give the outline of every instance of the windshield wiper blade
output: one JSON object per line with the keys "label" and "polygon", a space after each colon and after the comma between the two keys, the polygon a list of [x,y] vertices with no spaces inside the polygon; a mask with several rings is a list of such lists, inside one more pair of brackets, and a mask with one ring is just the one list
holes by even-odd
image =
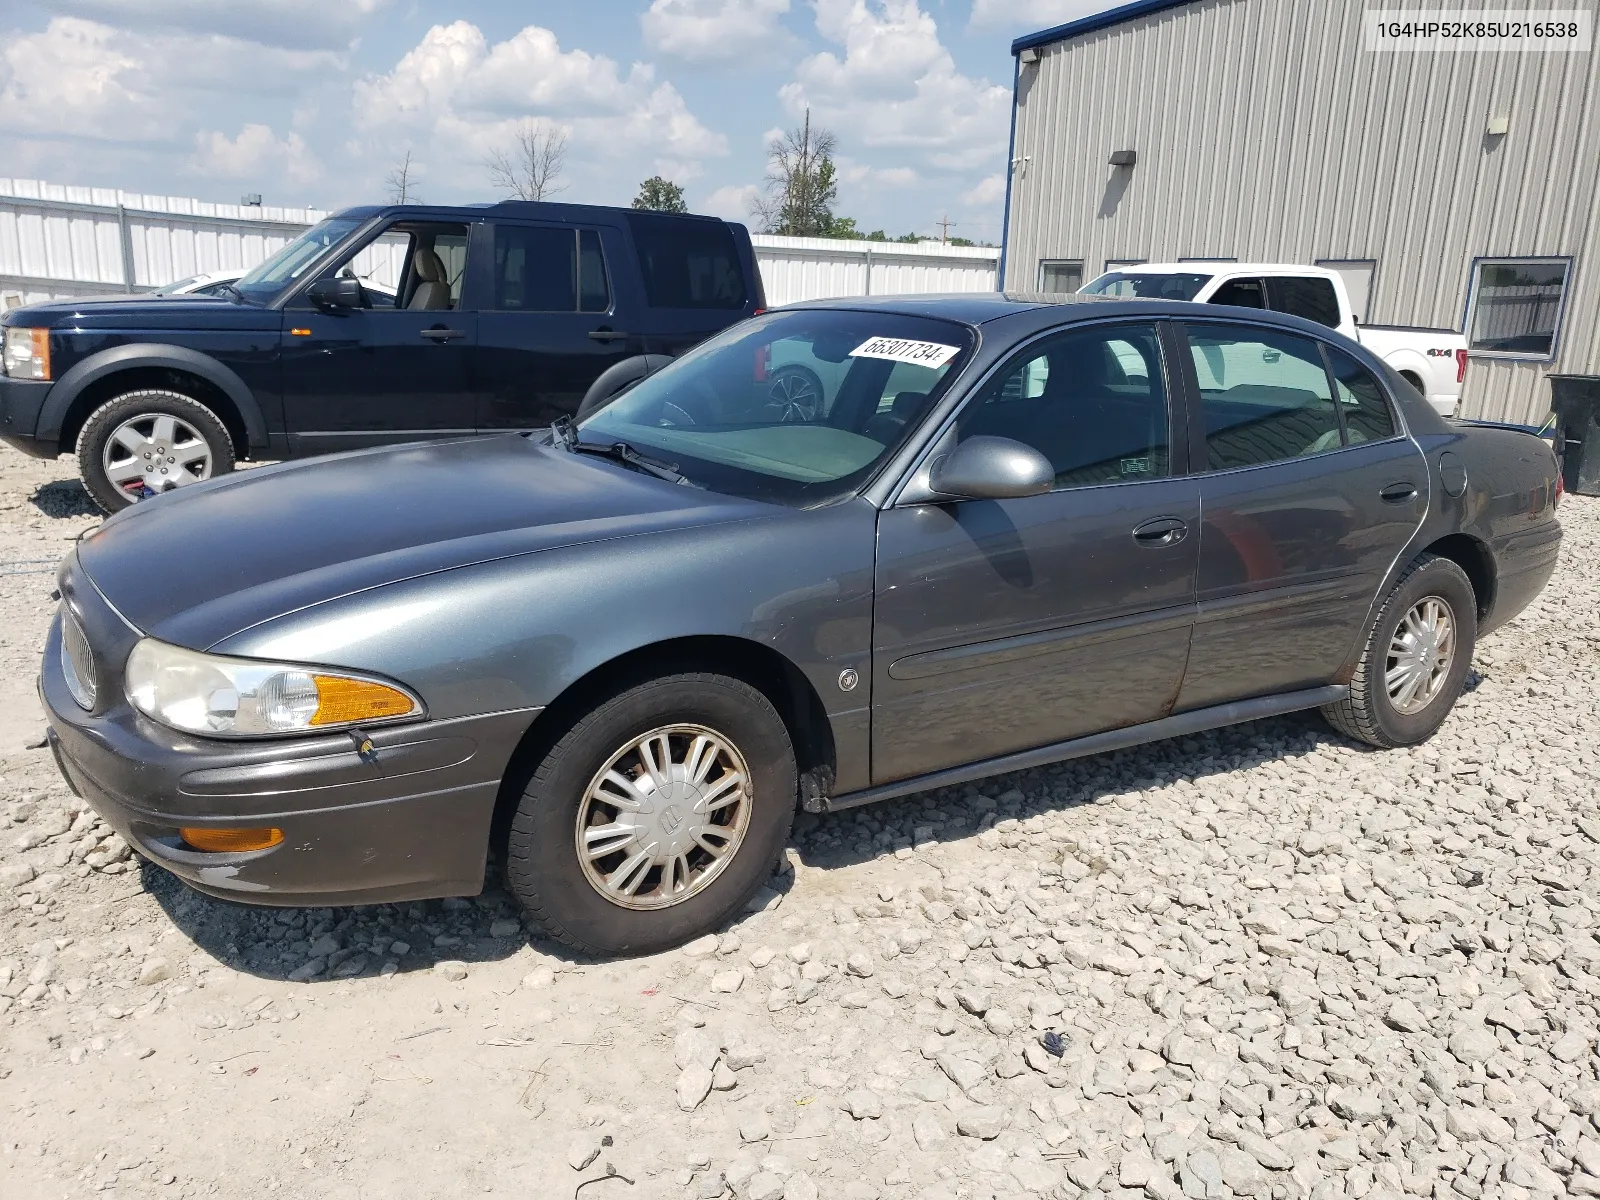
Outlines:
{"label": "windshield wiper blade", "polygon": [[559,446],[573,453],[582,453],[607,458],[674,483],[684,483],[684,477],[677,469],[677,464],[664,461],[643,454],[626,442],[618,441],[602,444],[581,441],[570,417],[562,416],[552,422],[550,428],[552,446]]}
{"label": "windshield wiper blade", "polygon": [[236,302],[246,302],[246,298],[243,292],[231,282],[222,282],[218,286],[224,289],[234,297]]}

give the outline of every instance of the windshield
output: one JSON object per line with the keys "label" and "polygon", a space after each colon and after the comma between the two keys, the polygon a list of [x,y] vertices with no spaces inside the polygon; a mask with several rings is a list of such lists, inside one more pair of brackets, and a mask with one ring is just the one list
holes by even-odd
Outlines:
{"label": "windshield", "polygon": [[265,302],[302,276],[328,250],[366,222],[364,218],[334,217],[323,221],[288,243],[263,262],[241,277],[234,285],[243,296],[253,301]]}
{"label": "windshield", "polygon": [[798,506],[826,503],[856,491],[920,421],[964,363],[975,339],[970,328],[942,320],[866,311],[796,310],[773,313],[736,325],[643,381],[579,424],[580,439],[600,445],[622,440],[645,454],[674,464],[689,482],[719,492]]}
{"label": "windshield", "polygon": [[1104,273],[1080,290],[1085,293],[1125,298],[1148,298],[1189,301],[1213,278],[1211,274],[1167,272],[1119,272]]}

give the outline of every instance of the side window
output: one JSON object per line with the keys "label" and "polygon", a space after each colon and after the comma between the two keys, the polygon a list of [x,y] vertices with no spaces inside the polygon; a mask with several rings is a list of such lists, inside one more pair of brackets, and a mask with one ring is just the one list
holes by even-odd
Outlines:
{"label": "side window", "polygon": [[1328,346],[1327,351],[1335,382],[1336,393],[1344,416],[1348,444],[1382,440],[1393,436],[1396,431],[1392,413],[1381,384],[1370,372],[1353,358],[1336,347]]}
{"label": "side window", "polygon": [[1331,328],[1337,328],[1341,322],[1337,294],[1331,281],[1321,277],[1272,277],[1266,281],[1271,307],[1275,310],[1316,322]]}
{"label": "side window", "polygon": [[626,215],[637,252],[647,300],[651,307],[737,310],[745,305],[748,298],[743,271],[731,231],[724,222],[634,211]]}
{"label": "side window", "polygon": [[572,312],[577,310],[577,240],[573,229],[556,226],[526,226],[496,225],[494,229],[494,263],[492,306],[498,311]]}
{"label": "side window", "polygon": [[1188,338],[1199,387],[1209,470],[1222,470],[1288,460],[1342,447],[1340,423],[1319,349],[1312,341],[1263,328],[1206,324],[1189,327]]}
{"label": "side window", "polygon": [[336,274],[361,281],[368,308],[450,311],[459,307],[465,272],[469,228],[464,225],[405,222],[391,226],[365,244],[338,267]]}
{"label": "side window", "polygon": [[578,260],[579,290],[579,309],[584,312],[605,312],[610,308],[611,302],[606,266],[599,233],[591,229],[579,230],[579,255]]}
{"label": "side window", "polygon": [[1235,279],[1222,284],[1208,302],[1215,304],[1266,309],[1267,305],[1262,281],[1258,279]]}
{"label": "side window", "polygon": [[1158,338],[1153,324],[1068,330],[1046,340],[1017,358],[965,408],[958,419],[958,437],[989,435],[1011,438],[1040,450],[1056,468],[1056,488],[1116,483],[1165,477],[1169,472],[1168,405]]}
{"label": "side window", "polygon": [[360,249],[339,272],[361,281],[368,303],[374,308],[395,308],[398,288],[410,257],[415,234],[406,229],[390,228]]}

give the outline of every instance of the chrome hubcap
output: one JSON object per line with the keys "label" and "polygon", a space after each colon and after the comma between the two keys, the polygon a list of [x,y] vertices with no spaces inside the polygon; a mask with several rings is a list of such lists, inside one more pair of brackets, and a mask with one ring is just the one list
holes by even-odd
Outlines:
{"label": "chrome hubcap", "polygon": [[141,414],[123,422],[112,432],[103,452],[103,465],[107,478],[119,489],[135,498],[210,478],[213,466],[212,448],[196,428],[183,419],[166,414]]}
{"label": "chrome hubcap", "polygon": [[1405,615],[1391,638],[1387,657],[1386,686],[1389,698],[1397,712],[1408,715],[1421,711],[1437,697],[1450,671],[1456,647],[1454,616],[1450,606],[1439,597],[1431,596],[1418,601]]}
{"label": "chrome hubcap", "polygon": [[598,893],[621,907],[638,910],[657,909],[680,903],[706,888],[738,851],[747,830],[751,807],[750,773],[744,759],[733,743],[713,730],[696,724],[659,727],[629,742],[612,755],[591,780],[577,814],[576,849],[585,877]]}

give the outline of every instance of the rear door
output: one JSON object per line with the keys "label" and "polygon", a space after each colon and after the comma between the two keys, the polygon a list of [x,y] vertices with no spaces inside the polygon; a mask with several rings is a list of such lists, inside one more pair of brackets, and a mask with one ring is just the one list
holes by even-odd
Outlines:
{"label": "rear door", "polygon": [[641,303],[620,229],[611,226],[501,221],[484,222],[479,231],[479,279],[484,292],[475,365],[480,431],[524,430],[546,426],[558,416],[573,414],[592,382],[611,365],[644,350]]}
{"label": "rear door", "polygon": [[747,280],[747,270],[730,226],[719,220],[637,211],[625,215],[632,238],[648,311],[647,351],[676,356],[755,311],[756,298]]}
{"label": "rear door", "polygon": [[1262,324],[1187,321],[1183,359],[1190,399],[1191,458],[1197,465],[1202,510],[1195,632],[1178,707],[1180,711],[1255,696],[1315,687],[1331,682],[1362,633],[1373,597],[1426,513],[1428,478],[1421,452],[1402,432],[1383,388],[1368,370],[1338,347]]}

